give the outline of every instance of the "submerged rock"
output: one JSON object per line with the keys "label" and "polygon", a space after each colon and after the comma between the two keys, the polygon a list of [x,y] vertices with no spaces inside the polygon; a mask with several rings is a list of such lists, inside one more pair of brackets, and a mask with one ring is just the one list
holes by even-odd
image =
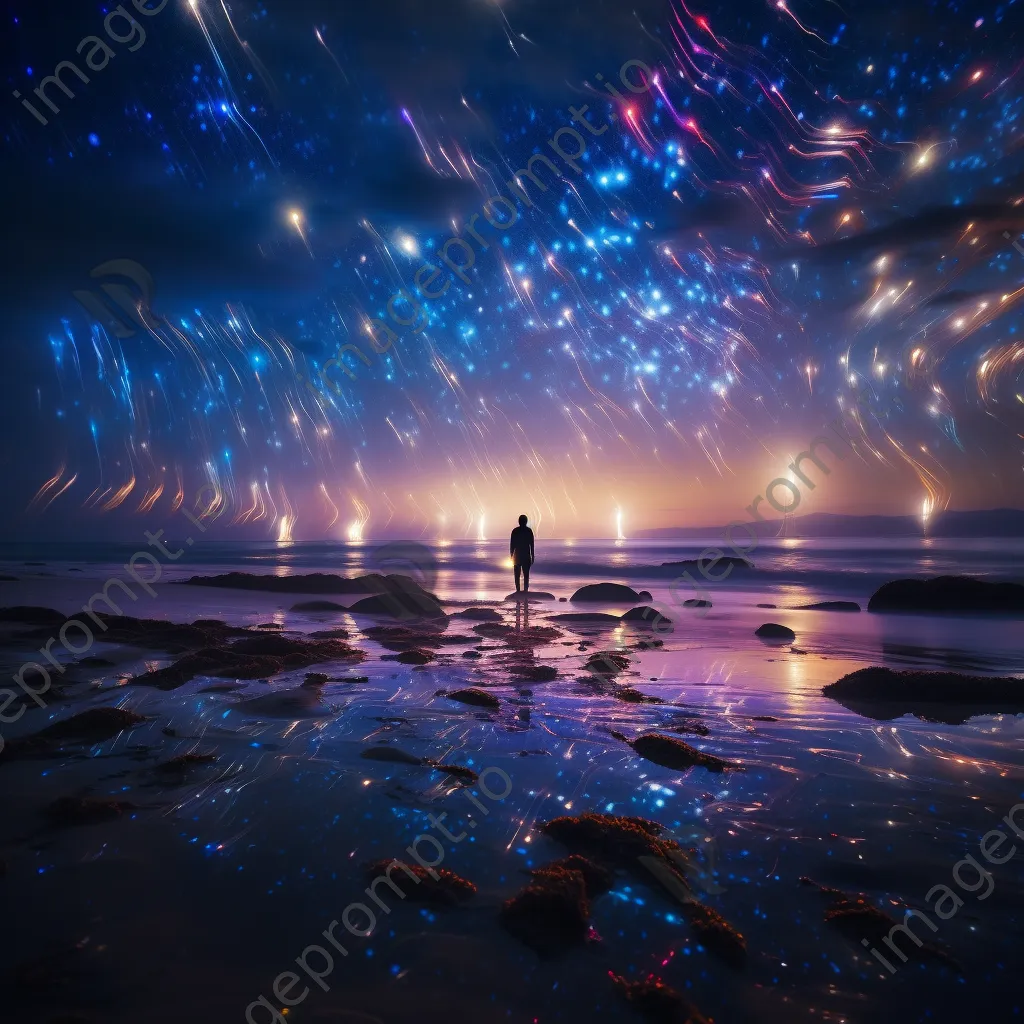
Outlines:
{"label": "submerged rock", "polygon": [[742,967],[746,961],[747,950],[745,937],[740,933],[713,909],[694,900],[683,904],[683,913],[687,918],[699,942],[709,951],[733,967]]}
{"label": "submerged rock", "polygon": [[500,706],[499,700],[493,695],[482,689],[472,687],[451,691],[438,690],[435,695],[449,698],[448,699],[475,706],[483,707],[493,710],[498,710]]}
{"label": "submerged rock", "polygon": [[641,1015],[654,1024],[711,1024],[697,1008],[679,992],[657,979],[650,978],[637,982],[630,982],[618,975],[610,974],[611,980],[619,992]]}
{"label": "submerged rock", "polygon": [[873,612],[895,611],[924,612],[991,612],[1013,614],[1024,614],[1024,585],[1013,583],[996,583],[965,576],[942,576],[926,579],[900,579],[885,584],[874,593],[868,602],[868,611]]}
{"label": "submerged rock", "polygon": [[215,763],[218,759],[218,755],[214,753],[187,752],[155,766],[154,771],[165,774],[183,774],[194,768]]}
{"label": "submerged rock", "polygon": [[628,586],[621,584],[604,582],[581,587],[569,598],[573,602],[587,602],[634,603],[646,599],[650,599],[650,594],[646,592],[638,592]]}
{"label": "submerged rock", "polygon": [[638,755],[657,764],[676,770],[683,770],[694,766],[703,767],[715,773],[720,773],[726,770],[743,770],[739,766],[713,755],[702,752],[677,739],[652,733],[642,735],[632,741],[620,733],[612,732],[612,736],[629,744]]}
{"label": "submerged rock", "polygon": [[320,699],[318,689],[307,687],[301,687],[264,694],[232,705],[234,710],[247,715],[285,718],[290,719],[325,717],[333,715],[334,711]]}
{"label": "submerged rock", "polygon": [[583,667],[599,676],[604,675],[613,675],[626,670],[630,665],[629,659],[621,653],[609,651],[592,653]]}
{"label": "submerged rock", "polygon": [[137,809],[136,804],[108,799],[97,799],[77,797],[63,797],[52,802],[47,809],[47,817],[54,826],[84,826],[119,819],[124,811]]}
{"label": "submerged rock", "polygon": [[855,671],[824,687],[822,693],[857,713],[873,719],[890,720],[912,713],[925,720],[961,724],[974,715],[989,713],[1016,713],[1024,711],[1024,679],[1009,677],[981,677],[941,671],[898,671],[882,667],[869,667]]}
{"label": "submerged rock", "polygon": [[391,880],[401,888],[406,897],[414,902],[423,902],[438,907],[453,907],[470,899],[477,891],[477,886],[447,869],[436,867],[428,869],[418,865],[410,865],[402,861],[382,859],[367,865],[367,878],[371,881],[382,877]]}
{"label": "submerged rock", "polygon": [[[845,937],[858,943],[858,947],[865,947],[862,955],[867,956],[867,946],[882,946],[894,928],[898,928],[902,922],[897,921],[871,903],[861,894],[854,896],[832,887],[822,885],[803,875],[799,880],[801,885],[815,888],[827,899],[828,905],[823,919],[842,933]],[[927,941],[915,944],[917,951],[943,963],[962,974],[962,969],[958,962],[942,948]]]}
{"label": "submerged rock", "polygon": [[755,636],[764,639],[787,641],[793,641],[797,638],[794,631],[788,627],[777,623],[765,623],[758,628],[755,632]]}
{"label": "submerged rock", "polygon": [[66,719],[52,724],[28,738],[33,739],[72,739],[96,742],[111,738],[146,721],[145,717],[127,709],[112,707],[100,707],[86,710]]}
{"label": "submerged rock", "polygon": [[458,779],[468,783],[472,783],[478,781],[479,775],[470,768],[463,766],[451,764],[445,764],[434,760],[424,759],[423,764]]}
{"label": "submerged rock", "polygon": [[850,612],[861,612],[861,607],[857,602],[845,601],[826,601],[797,606],[797,610],[816,610]]}
{"label": "submerged rock", "polygon": [[703,736],[709,735],[710,731],[704,723],[697,719],[691,719],[671,724],[667,728],[674,732],[688,733]]}
{"label": "submerged rock", "polygon": [[582,871],[550,867],[534,874],[534,881],[504,903],[500,913],[500,922],[510,933],[543,957],[550,956],[582,943],[590,932],[589,918],[590,909],[585,878]]}

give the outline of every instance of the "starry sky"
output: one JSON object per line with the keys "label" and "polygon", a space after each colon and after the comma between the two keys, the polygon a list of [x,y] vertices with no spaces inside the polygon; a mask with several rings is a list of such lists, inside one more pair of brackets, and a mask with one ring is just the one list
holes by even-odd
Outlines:
{"label": "starry sky", "polygon": [[[799,512],[927,514],[946,508],[1024,507],[1024,121],[1024,7],[1005,4],[616,0],[386,0],[352,5],[322,0],[140,0],[123,4],[5,2],[2,41],[4,230],[1,339],[6,536],[103,537],[157,527],[182,504],[205,507],[223,535],[265,539],[499,536],[521,511],[547,536],[580,537],[734,520],[829,422],[841,417],[856,452],[803,494]],[[65,60],[60,82],[35,89]]]}

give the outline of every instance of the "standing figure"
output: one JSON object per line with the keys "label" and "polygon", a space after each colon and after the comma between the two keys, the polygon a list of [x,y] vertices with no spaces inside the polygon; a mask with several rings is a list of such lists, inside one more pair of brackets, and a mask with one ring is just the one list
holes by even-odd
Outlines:
{"label": "standing figure", "polygon": [[529,588],[530,568],[534,561],[534,533],[527,525],[528,519],[527,515],[520,515],[518,520],[519,526],[512,531],[510,541],[510,555],[513,561],[516,593],[520,594],[520,577],[522,573],[524,581],[524,592],[528,594]]}

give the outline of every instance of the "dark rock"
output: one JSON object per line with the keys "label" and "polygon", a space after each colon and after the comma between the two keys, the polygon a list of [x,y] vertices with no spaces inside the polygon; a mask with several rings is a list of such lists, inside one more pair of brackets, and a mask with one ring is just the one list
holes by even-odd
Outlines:
{"label": "dark rock", "polygon": [[567,602],[568,599],[565,597],[561,597],[557,599],[560,602]]}
{"label": "dark rock", "polygon": [[303,686],[314,687],[319,687],[324,685],[329,681],[329,677],[326,673],[318,672],[306,673],[304,679]]}
{"label": "dark rock", "polygon": [[588,670],[598,675],[612,675],[625,670],[629,667],[630,663],[629,659],[621,653],[605,651],[606,652],[595,652],[590,655],[584,667]]}
{"label": "dark rock", "polygon": [[797,606],[797,610],[818,610],[848,612],[861,612],[860,606],[857,602],[843,601],[824,601],[801,606]]}
{"label": "dark rock", "polygon": [[290,610],[294,612],[322,612],[347,611],[348,607],[338,603],[326,600],[311,600],[313,601],[300,602],[293,605]]}
{"label": "dark rock", "polygon": [[610,613],[590,612],[578,612],[576,613],[562,613],[550,616],[549,621],[570,624],[596,624],[619,625],[621,617]]}
{"label": "dark rock", "polygon": [[0,608],[0,622],[13,622],[39,626],[61,626],[67,620],[68,616],[54,609],[35,606],[12,606]]}
{"label": "dark rock", "polygon": [[910,713],[925,720],[960,725],[974,715],[1001,713],[1014,714],[1024,711],[1024,679],[1009,677],[979,677],[950,672],[914,671],[897,671],[882,667],[869,667],[855,671],[824,687],[822,693],[857,713],[876,720],[891,720]]}
{"label": "dark rock", "polygon": [[443,772],[453,777],[468,783],[472,783],[478,781],[479,775],[468,767],[450,764],[446,764],[427,759],[422,763],[438,771]]}
{"label": "dark rock", "polygon": [[471,650],[463,652],[462,657],[468,659],[478,659],[484,656],[477,650]]}
{"label": "dark rock", "polygon": [[674,723],[667,727],[670,731],[705,736],[709,735],[710,731],[704,723],[697,719],[690,719],[682,722]]}
{"label": "dark rock", "polygon": [[941,576],[927,579],[901,579],[884,584],[869,600],[868,610],[872,612],[895,611],[920,612],[990,612],[1012,614],[1024,614],[1024,585],[1013,583],[996,583],[965,576]]}
{"label": "dark rock", "polygon": [[90,825],[120,818],[125,810],[134,810],[138,808],[132,803],[113,800],[72,797],[63,797],[52,802],[47,809],[47,815],[51,823],[56,826],[79,826]]}
{"label": "dark rock", "polygon": [[77,664],[83,667],[94,668],[102,668],[113,667],[114,663],[105,658],[93,656],[89,656],[78,659]]}
{"label": "dark rock", "polygon": [[285,628],[282,624],[274,622],[258,623],[256,628],[263,630],[282,630]]}
{"label": "dark rock", "polygon": [[766,722],[777,722],[778,718],[771,716],[764,715],[760,716],[751,716],[751,720],[755,721]]}
{"label": "dark rock", "polygon": [[644,605],[632,608],[621,616],[621,621],[635,623],[646,624],[657,630],[663,630],[666,625],[671,625],[672,621],[654,608]]}
{"label": "dark rock", "polygon": [[56,740],[69,739],[96,742],[111,738],[146,721],[145,717],[129,710],[115,707],[100,707],[86,710],[64,720],[53,723],[42,730],[34,734],[32,738],[52,739]]}
{"label": "dark rock", "polygon": [[604,582],[584,586],[579,589],[571,596],[570,600],[575,603],[582,602],[636,603],[642,600],[650,600],[650,594],[643,596],[632,588],[622,584]]}
{"label": "dark rock", "polygon": [[452,700],[471,705],[496,710],[500,707],[499,700],[492,694],[474,687],[451,691],[437,691],[436,696],[442,696]]}
{"label": "dark rock", "polygon": [[524,682],[550,682],[558,678],[558,670],[552,666],[542,665],[529,665],[525,666],[514,666],[509,670]]}
{"label": "dark rock", "polygon": [[394,660],[404,664],[419,665],[427,664],[434,660],[436,656],[433,652],[425,650],[415,649],[403,651],[397,654],[383,656],[381,660]]}
{"label": "dark rock", "polygon": [[653,1024],[709,1024],[708,1019],[704,1017],[696,1007],[679,992],[657,979],[650,978],[637,982],[629,982],[623,977],[610,973],[611,980],[621,995],[645,1018]]}
{"label": "dark rock", "polygon": [[504,601],[555,601],[555,595],[547,592],[530,591],[528,592],[514,592],[506,596]]}
{"label": "dark rock", "polygon": [[614,692],[612,696],[621,701],[631,703],[647,703],[658,704],[665,703],[660,698],[648,696],[636,689],[631,687],[622,687]]}
{"label": "dark rock", "polygon": [[764,639],[787,641],[793,641],[797,638],[794,631],[788,627],[775,623],[765,623],[758,628],[755,632],[755,636]]}
{"label": "dark rock", "polygon": [[0,582],[19,582],[19,577],[4,574],[0,574]]}
{"label": "dark rock", "polygon": [[746,960],[746,942],[744,937],[719,914],[710,907],[695,901],[683,904],[683,913],[687,918],[699,942],[709,951],[731,966],[742,967]]}
{"label": "dark rock", "polygon": [[579,871],[550,867],[534,876],[534,881],[504,903],[500,913],[500,922],[510,933],[543,957],[561,952],[584,941],[590,932],[589,920],[590,910],[584,875]]}
{"label": "dark rock", "polygon": [[335,712],[322,701],[317,688],[305,687],[296,688],[272,692],[241,701],[234,705],[235,710],[246,715],[256,717],[273,717],[291,719],[327,717],[332,716]]}
{"label": "dark rock", "polygon": [[640,600],[647,601],[653,600],[653,595],[649,591],[645,590],[638,591],[638,596]]}
{"label": "dark rock", "polygon": [[360,752],[361,759],[421,766],[425,763],[423,759],[398,748],[387,745],[367,747]]}
{"label": "dark rock", "polygon": [[659,839],[664,827],[660,824],[643,818],[590,813],[577,816],[563,816],[539,825],[540,831],[572,851],[616,867],[635,870],[638,856],[646,856],[666,859],[681,850],[677,842]]}
{"label": "dark rock", "polygon": [[428,595],[417,596],[415,600],[390,594],[367,597],[356,602],[347,610],[352,614],[401,618],[420,617],[434,619],[447,618],[441,605]]}
{"label": "dark rock", "polygon": [[577,854],[572,854],[567,857],[530,871],[530,875],[536,878],[553,872],[576,871],[583,875],[587,898],[592,899],[611,890],[613,879],[612,872],[594,861]]}
{"label": "dark rock", "polygon": [[[861,895],[854,896],[832,887],[822,885],[803,875],[799,880],[801,885],[815,888],[826,898],[828,905],[824,915],[825,921],[837,929],[847,938],[857,943],[858,947],[881,946],[890,935],[892,930],[901,924],[869,902]],[[962,974],[962,969],[956,960],[943,949],[929,942],[917,943],[919,952],[945,964]]]}
{"label": "dark rock", "polygon": [[704,599],[688,599],[683,602],[683,607],[698,608],[708,608],[712,607],[712,602]]}
{"label": "dark rock", "polygon": [[713,772],[720,773],[726,770],[737,770],[738,766],[712,755],[704,753],[673,737],[662,736],[657,734],[645,734],[632,741],[620,733],[612,732],[612,736],[629,744],[640,756],[657,764],[676,770],[682,770],[696,766],[703,767]]}
{"label": "dark rock", "polygon": [[[318,594],[381,594],[390,593],[409,594],[427,594],[415,580],[408,576],[400,574],[384,575],[373,573],[351,579],[332,574],[317,573],[302,575],[279,576],[271,574],[256,574],[245,572],[233,572],[226,574],[206,577],[196,576],[181,582],[186,585],[283,593]],[[435,603],[437,598],[428,594]]]}
{"label": "dark rock", "polygon": [[383,876],[399,885],[406,897],[412,901],[425,903],[439,908],[456,906],[469,900],[477,892],[477,886],[447,869],[437,867],[430,869],[396,860],[381,859],[367,866],[367,879],[372,881]]}
{"label": "dark rock", "polygon": [[348,630],[340,628],[331,629],[311,632],[308,635],[310,639],[348,639],[350,635]]}
{"label": "dark rock", "polygon": [[755,606],[761,608],[776,609],[777,605],[770,603],[760,603]]}
{"label": "dark rock", "polygon": [[[713,568],[716,575],[720,575],[724,567],[730,567],[734,569],[749,570],[754,568],[754,564],[747,559],[739,556],[729,556],[725,555],[712,562],[709,558],[703,561],[704,566],[709,572]],[[699,560],[685,560],[673,562],[662,562],[661,567],[679,571],[680,576],[684,571],[699,572]]]}
{"label": "dark rock", "polygon": [[219,757],[213,753],[203,753],[189,752],[175,757],[168,761],[155,766],[154,771],[166,774],[183,774],[194,768],[215,763]]}
{"label": "dark rock", "polygon": [[457,616],[477,621],[482,621],[499,622],[503,621],[503,617],[499,612],[492,608],[476,607],[470,607],[456,613]]}

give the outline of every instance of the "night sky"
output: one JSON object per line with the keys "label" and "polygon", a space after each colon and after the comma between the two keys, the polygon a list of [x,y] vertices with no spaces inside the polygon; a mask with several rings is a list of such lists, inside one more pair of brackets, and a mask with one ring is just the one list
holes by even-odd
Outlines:
{"label": "night sky", "polygon": [[[626,530],[733,520],[828,422],[842,415],[858,451],[805,494],[799,511],[906,514],[1024,505],[1024,144],[1023,5],[799,2],[480,0],[342,2],[170,0],[156,13],[106,4],[6,2],[3,32],[3,331],[4,533],[86,539],[157,528],[207,483],[224,537],[500,536],[521,511],[547,536],[614,536],[619,512]],[[44,87],[56,113],[32,92],[64,60],[63,84]],[[531,159],[542,188],[517,174]]]}

